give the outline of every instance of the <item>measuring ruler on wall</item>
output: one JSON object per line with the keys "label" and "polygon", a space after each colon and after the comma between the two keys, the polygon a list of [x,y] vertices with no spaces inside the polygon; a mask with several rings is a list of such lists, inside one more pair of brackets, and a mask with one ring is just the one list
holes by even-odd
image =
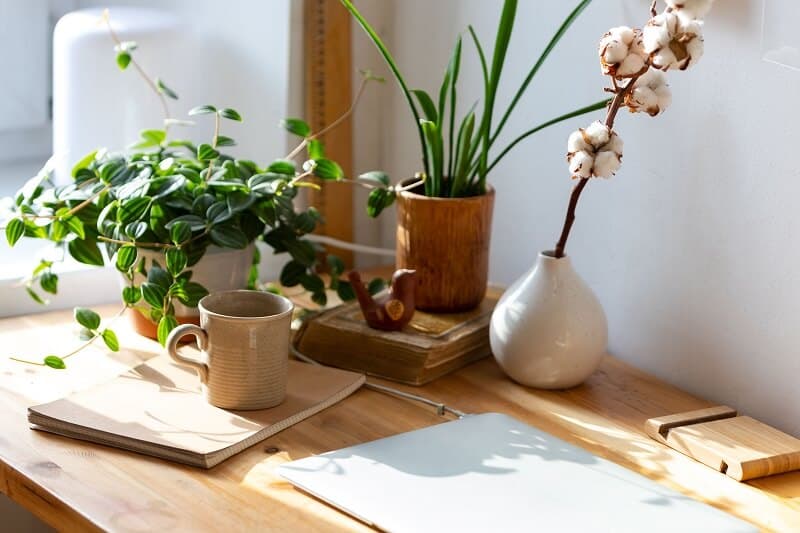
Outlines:
{"label": "measuring ruler on wall", "polygon": [[[318,131],[335,120],[349,109],[352,102],[352,78],[351,25],[350,15],[338,0],[304,0],[305,113],[312,131]],[[324,222],[315,232],[352,243],[353,237],[353,190],[352,185],[326,182],[320,191],[308,190],[309,203],[322,213]],[[325,148],[326,156],[340,164],[346,176],[352,177],[353,167],[353,135],[352,116],[320,138]],[[343,259],[348,267],[352,266],[353,252],[333,248],[329,249]]]}

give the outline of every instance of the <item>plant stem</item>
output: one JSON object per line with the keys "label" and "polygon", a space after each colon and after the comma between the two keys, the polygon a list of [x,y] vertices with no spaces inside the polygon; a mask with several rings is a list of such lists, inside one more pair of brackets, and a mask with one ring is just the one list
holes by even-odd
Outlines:
{"label": "plant stem", "polygon": [[[590,178],[581,178],[572,190],[561,234],[554,251],[554,255],[556,259],[564,257],[564,252],[575,217],[575,213],[578,201],[582,192],[588,183]],[[618,112],[627,94],[632,90],[635,83],[639,76],[635,76],[629,80],[625,87],[618,90],[608,109],[605,121],[605,125],[611,130],[613,130],[614,123]]]}
{"label": "plant stem", "polygon": [[52,220],[71,216],[78,212],[94,201],[97,197],[111,188],[110,184],[106,186],[76,206],[72,208],[64,215],[57,216],[55,215],[32,215],[28,217],[24,216],[21,218],[28,219]]}
{"label": "plant stem", "polygon": [[353,113],[366,87],[366,85],[370,80],[367,78],[363,78],[361,82],[354,98],[348,110],[330,124],[324,127],[319,131],[311,134],[307,137],[284,158],[290,160],[297,156],[307,145],[309,141],[316,139],[340,125],[341,123]]}
{"label": "plant stem", "polygon": [[[165,118],[164,129],[165,133],[168,133],[169,124],[168,119],[171,119],[171,117],[166,99],[163,93],[160,92],[156,84],[146,73],[136,60],[131,55],[131,63],[145,82],[146,82],[159,98]],[[110,16],[108,10],[106,9],[103,14],[103,19],[107,26],[110,35],[113,41],[119,46],[121,46],[122,42],[121,40],[113,29],[110,22]]]}
{"label": "plant stem", "polygon": [[[97,333],[90,339],[65,355],[59,357],[63,360],[75,355],[95,342],[103,334]],[[9,359],[18,362],[38,366],[48,366],[43,363],[33,361],[14,357],[9,357]],[[128,307],[126,304],[118,313],[111,318],[105,329],[113,324],[125,311]]]}

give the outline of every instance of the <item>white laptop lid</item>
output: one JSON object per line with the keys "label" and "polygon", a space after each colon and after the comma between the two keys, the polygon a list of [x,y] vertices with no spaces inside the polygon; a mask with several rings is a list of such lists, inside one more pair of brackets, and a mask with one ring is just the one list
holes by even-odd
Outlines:
{"label": "white laptop lid", "polygon": [[758,529],[730,515],[663,486],[620,466],[598,457],[506,415],[490,413],[473,416],[288,463],[279,467],[279,474],[298,487],[365,522],[384,530],[401,532],[484,531],[512,531],[707,532],[750,532]]}

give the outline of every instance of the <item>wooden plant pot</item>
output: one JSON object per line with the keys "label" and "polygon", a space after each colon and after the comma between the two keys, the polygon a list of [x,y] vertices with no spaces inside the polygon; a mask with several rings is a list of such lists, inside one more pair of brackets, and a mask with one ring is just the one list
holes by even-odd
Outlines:
{"label": "wooden plant pot", "polygon": [[[203,285],[211,292],[226,290],[245,289],[247,285],[249,273],[251,267],[255,249],[255,243],[242,250],[223,249],[211,245],[197,264],[189,268],[193,271],[192,280]],[[134,330],[141,335],[153,339],[157,339],[157,324],[153,323],[149,318],[136,309],[128,309],[127,313],[129,321]],[[193,323],[199,325],[199,310],[195,307],[188,307],[176,301],[174,305],[176,318],[179,324]],[[149,268],[153,261],[157,261],[162,266],[166,264],[164,255],[162,251],[139,250],[139,257],[144,257],[146,268]],[[143,275],[136,273],[134,280],[137,285],[141,284],[145,279]],[[126,286],[128,282],[126,278],[120,275],[120,287]],[[137,305],[149,309],[148,305],[142,301]],[[186,336],[187,342],[193,338]]]}
{"label": "wooden plant pot", "polygon": [[397,199],[397,214],[396,267],[417,269],[416,309],[434,312],[459,312],[475,308],[483,299],[487,289],[491,227],[495,192],[489,185],[486,195],[462,198],[434,198],[408,191],[401,192]]}

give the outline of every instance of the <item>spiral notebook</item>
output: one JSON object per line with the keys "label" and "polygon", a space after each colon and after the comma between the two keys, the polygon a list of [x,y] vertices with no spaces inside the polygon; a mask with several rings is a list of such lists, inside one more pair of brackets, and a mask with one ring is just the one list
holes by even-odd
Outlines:
{"label": "spiral notebook", "polygon": [[254,411],[230,411],[217,408],[207,403],[201,394],[199,379],[194,371],[176,364],[166,356],[158,356],[108,382],[59,400],[28,408],[28,419],[33,429],[128,450],[202,468],[210,468],[253,445],[309,417],[342,400],[360,388],[365,381],[364,374],[289,361],[287,392],[286,400],[276,408]]}

